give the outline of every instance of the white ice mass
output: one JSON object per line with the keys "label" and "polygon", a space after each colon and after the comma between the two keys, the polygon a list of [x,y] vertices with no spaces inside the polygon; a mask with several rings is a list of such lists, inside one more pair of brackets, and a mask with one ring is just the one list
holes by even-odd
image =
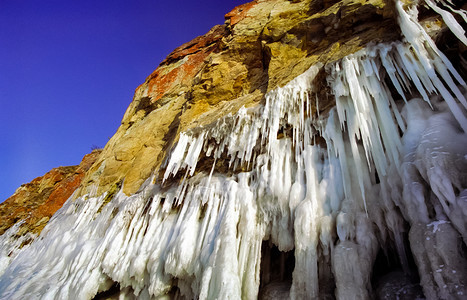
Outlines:
{"label": "white ice mass", "polygon": [[[465,82],[419,24],[416,7],[403,7],[402,2],[396,2],[403,41],[372,45],[335,63],[326,66],[316,65],[283,87],[268,93],[264,105],[227,116],[211,126],[197,129],[182,134],[162,169],[164,182],[155,184],[153,178],[148,179],[137,194],[127,196],[120,191],[104,206],[105,195],[98,197],[91,195],[68,201],[53,217],[38,238],[22,248],[7,243],[18,229],[14,227],[0,237],[0,299],[90,299],[117,283],[121,299],[167,299],[171,298],[202,299],[256,299],[261,287],[263,294],[285,277],[283,264],[277,268],[279,275],[272,274],[271,253],[261,247],[277,247],[275,254],[293,251],[293,271],[282,292],[276,291],[277,298],[288,296],[292,299],[324,299],[329,290],[338,299],[369,299],[374,297],[371,278],[380,249],[394,249],[399,266],[407,273],[416,272],[426,299],[465,299],[467,292],[467,265],[465,246],[467,242],[467,107]],[[315,76],[324,67],[327,81],[337,105],[325,115],[317,116],[312,113],[315,102]],[[458,13],[465,19],[466,11],[441,9],[450,6],[443,1],[426,1],[427,5],[441,15],[449,28],[465,44],[465,33],[450,13]],[[207,159],[213,163],[210,172],[197,171],[197,162]],[[228,162],[229,172],[219,173],[216,161]]]}

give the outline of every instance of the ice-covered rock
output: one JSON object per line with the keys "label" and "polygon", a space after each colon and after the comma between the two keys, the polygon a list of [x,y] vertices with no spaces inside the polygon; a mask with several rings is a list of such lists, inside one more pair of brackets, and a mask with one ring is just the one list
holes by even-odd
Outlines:
{"label": "ice-covered rock", "polygon": [[[69,200],[53,217],[38,238],[27,247],[1,252],[0,299],[89,299],[111,289],[123,298],[158,299],[162,297],[195,299],[250,299],[270,297],[300,299],[369,299],[386,296],[392,284],[400,287],[393,296],[401,296],[404,290],[421,297],[420,284],[427,299],[463,299],[467,292],[466,225],[467,209],[467,118],[466,85],[461,75],[426,33],[417,20],[417,5],[395,2],[402,36],[400,41],[373,43],[336,61],[314,63],[303,73],[285,85],[268,91],[260,105],[228,114],[207,125],[194,127],[181,133],[165,160],[141,186],[138,192],[127,195],[123,190],[98,196],[94,193]],[[442,16],[449,28],[463,42],[459,22],[447,15],[450,7],[464,17],[466,13],[443,2],[426,3]],[[318,107],[324,81],[329,97],[335,97],[335,106],[319,113]],[[403,282],[396,284],[391,275],[403,271]]]}

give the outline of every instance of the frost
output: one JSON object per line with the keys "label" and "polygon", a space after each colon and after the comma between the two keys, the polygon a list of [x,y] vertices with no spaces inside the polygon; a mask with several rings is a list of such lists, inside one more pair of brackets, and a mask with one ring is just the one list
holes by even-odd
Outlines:
{"label": "frost", "polygon": [[[441,288],[448,273],[449,284],[460,281],[466,274],[452,270],[454,260],[436,261],[438,253],[428,247],[444,251],[445,247],[435,244],[445,230],[466,237],[467,197],[467,128],[465,82],[418,24],[416,9],[397,2],[400,24],[405,41],[373,45],[326,66],[315,65],[285,86],[267,93],[264,104],[253,109],[244,108],[208,126],[181,133],[159,173],[164,174],[162,182],[147,181],[136,194],[128,196],[119,191],[105,207],[104,196],[94,197],[90,195],[66,202],[31,245],[20,249],[12,240],[16,227],[2,235],[0,270],[0,299],[25,299],[39,296],[52,299],[88,299],[118,283],[123,297],[133,295],[143,299],[155,299],[162,296],[207,299],[253,299],[259,295],[262,243],[267,240],[281,251],[293,251],[295,260],[292,283],[285,283],[292,299],[324,298],[321,281],[334,280],[336,298],[344,299],[354,294],[363,299],[371,297],[371,272],[379,250],[389,245],[396,250],[402,266],[407,273],[409,266],[404,239],[405,224],[425,230],[416,238],[426,240],[414,246],[426,247],[419,251],[434,261],[421,264],[424,289],[436,285]],[[316,75],[324,68],[329,89],[336,99],[336,106],[326,113],[317,113]],[[453,21],[445,21],[453,31],[460,32]],[[429,2],[433,9],[448,15],[434,2]],[[441,272],[440,262],[444,263],[450,272]],[[212,162],[200,170],[199,163]],[[437,272],[436,279],[424,277]]]}

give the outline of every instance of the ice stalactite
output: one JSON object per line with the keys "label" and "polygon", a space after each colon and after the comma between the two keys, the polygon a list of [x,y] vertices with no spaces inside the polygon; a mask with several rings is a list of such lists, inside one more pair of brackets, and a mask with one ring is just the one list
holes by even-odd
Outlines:
{"label": "ice stalactite", "polygon": [[459,23],[455,19],[454,15],[442,8],[439,4],[446,7],[453,12],[459,15],[463,18],[464,22],[467,22],[467,14],[463,9],[458,10],[454,9],[450,4],[444,1],[437,1],[425,0],[426,4],[437,13],[442,16],[443,20],[448,27],[459,40],[467,46],[467,39],[465,35],[465,31]]}
{"label": "ice stalactite", "polygon": [[[396,267],[418,279],[427,299],[460,299],[466,295],[467,262],[465,257],[467,204],[467,107],[465,82],[417,22],[417,13],[414,7],[405,8],[397,4],[404,41],[372,45],[339,61],[325,66],[317,64],[285,86],[267,94],[264,105],[228,116],[209,126],[182,133],[162,168],[163,178],[160,182],[150,177],[136,194],[129,196],[119,192],[104,206],[106,194],[99,197],[87,196],[68,201],[50,221],[40,236],[29,246],[15,251],[10,259],[2,249],[3,275],[0,279],[1,299],[41,297],[52,299],[89,299],[117,284],[127,298],[154,299],[166,295],[177,298],[222,299],[255,299],[267,289],[261,281],[262,246],[266,240],[282,253],[293,251],[295,264],[288,289],[292,299],[335,297],[339,299],[369,299],[374,297],[375,286],[372,278],[379,251],[394,248],[397,255]],[[316,115],[315,100],[317,75],[324,67],[327,83],[336,100],[336,106],[325,114]],[[459,28],[434,1],[427,4],[441,14],[455,35],[463,35]],[[229,168],[220,167],[218,162],[225,162]],[[199,169],[206,161],[209,168]]]}

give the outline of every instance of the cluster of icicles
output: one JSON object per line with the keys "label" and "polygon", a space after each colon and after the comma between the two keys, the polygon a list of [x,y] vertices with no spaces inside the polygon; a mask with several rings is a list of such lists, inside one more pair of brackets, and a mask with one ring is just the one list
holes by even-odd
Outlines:
{"label": "cluster of icicles", "polygon": [[[322,66],[317,64],[285,86],[267,94],[265,104],[253,110],[241,109],[238,113],[219,120],[215,126],[182,133],[165,165],[164,181],[166,186],[176,174],[183,172],[179,183],[163,188],[149,179],[136,194],[129,196],[119,192],[103,207],[104,197],[84,197],[68,201],[55,215],[37,239],[20,250],[8,251],[2,248],[0,287],[0,299],[90,299],[118,282],[122,298],[157,299],[176,296],[188,299],[255,299],[259,294],[261,249],[263,240],[268,240],[282,251],[294,251],[295,263],[289,297],[296,299],[316,299],[325,297],[319,283],[333,280],[337,299],[364,299],[372,297],[371,272],[379,248],[395,247],[402,268],[409,269],[404,234],[409,227],[408,239],[418,270],[425,297],[433,299],[453,299],[467,296],[467,267],[461,245],[467,243],[467,134],[465,83],[445,57],[428,37],[416,20],[416,9],[405,10],[397,3],[404,42],[374,45],[326,67],[328,85],[336,99],[336,106],[325,116],[311,118],[316,102],[313,81]],[[227,174],[216,173],[216,160],[227,160],[232,171],[241,165],[246,171]],[[202,157],[210,157],[214,162],[211,173],[197,172],[196,166]],[[457,23],[446,17],[445,21],[461,40],[465,38]],[[14,235],[17,228],[12,228],[2,238]],[[399,95],[390,94],[389,83]],[[440,8],[430,1],[429,6]]]}

